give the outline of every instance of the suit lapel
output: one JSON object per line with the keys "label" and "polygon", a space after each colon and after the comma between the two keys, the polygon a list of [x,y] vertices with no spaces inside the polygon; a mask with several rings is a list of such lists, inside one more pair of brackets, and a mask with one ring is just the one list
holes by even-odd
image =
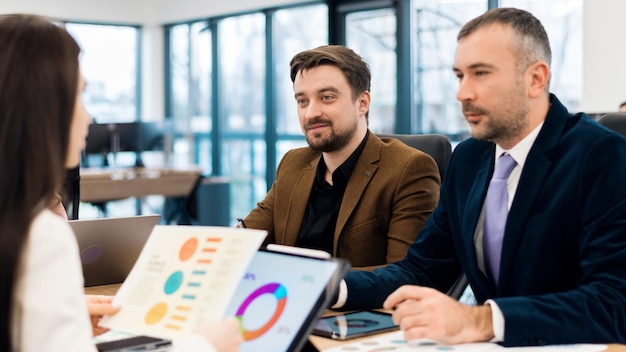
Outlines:
{"label": "suit lapel", "polygon": [[476,244],[474,238],[477,226],[479,225],[480,215],[493,170],[494,163],[495,143],[484,151],[481,163],[482,167],[477,172],[474,184],[467,200],[465,216],[463,220],[464,235],[462,248],[466,249],[466,253],[470,263],[466,269],[470,271],[467,276],[472,275],[477,280],[474,281],[483,292],[493,292],[495,288],[492,282],[478,266],[479,260],[476,249]]}
{"label": "suit lapel", "polygon": [[371,132],[365,146],[349,179],[342,201],[336,224],[333,243],[333,252],[336,253],[339,236],[342,232],[346,224],[370,181],[371,181],[378,167],[377,163],[380,159],[382,144],[381,140]]}
{"label": "suit lapel", "polygon": [[315,177],[316,166],[319,161],[319,156],[312,159],[308,166],[302,169],[294,186],[285,216],[286,220],[285,231],[283,235],[283,243],[287,245],[295,245],[302,222]]}
{"label": "suit lapel", "polygon": [[507,219],[501,257],[500,280],[498,292],[505,286],[509,278],[511,269],[511,265],[514,261],[510,260],[517,255],[517,248],[525,233],[525,224],[531,211],[534,202],[549,169],[551,162],[542,154],[532,156],[529,154],[520,179]]}
{"label": "suit lapel", "polygon": [[503,244],[498,293],[501,293],[512,273],[512,258],[518,255],[517,250],[519,244],[526,232],[525,226],[537,197],[538,193],[541,189],[553,163],[549,156],[550,152],[557,144],[566,123],[567,110],[554,98],[543,126],[528,154],[507,219]]}

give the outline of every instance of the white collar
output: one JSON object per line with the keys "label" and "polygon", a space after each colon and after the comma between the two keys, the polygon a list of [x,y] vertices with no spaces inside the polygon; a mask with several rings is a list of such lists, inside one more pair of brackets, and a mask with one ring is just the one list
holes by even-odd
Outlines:
{"label": "white collar", "polygon": [[506,150],[496,144],[495,153],[495,159],[497,160],[498,157],[504,153],[510,154],[517,163],[517,164],[521,169],[523,166],[530,150],[536,139],[542,127],[544,122],[542,121],[538,126],[519,142],[515,146],[509,150]]}

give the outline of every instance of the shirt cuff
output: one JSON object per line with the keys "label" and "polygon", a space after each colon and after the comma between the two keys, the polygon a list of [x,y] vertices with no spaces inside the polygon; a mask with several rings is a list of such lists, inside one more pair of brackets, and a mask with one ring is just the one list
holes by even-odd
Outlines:
{"label": "shirt cuff", "polygon": [[347,300],[348,293],[347,290],[347,286],[346,281],[342,279],[340,283],[339,288],[337,300],[330,308],[335,309],[342,308],[345,304]]}
{"label": "shirt cuff", "polygon": [[490,342],[503,342],[504,340],[505,326],[505,322],[504,317],[502,312],[494,300],[489,299],[484,302],[491,307],[492,317],[492,325],[494,337]]}

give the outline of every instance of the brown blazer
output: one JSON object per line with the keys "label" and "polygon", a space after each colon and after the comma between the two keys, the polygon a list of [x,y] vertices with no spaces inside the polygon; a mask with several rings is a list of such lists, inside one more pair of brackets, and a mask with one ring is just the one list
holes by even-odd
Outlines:
{"label": "brown blazer", "polygon": [[[380,139],[370,131],[365,147],[350,177],[341,205],[334,234],[333,255],[350,261],[353,268],[369,270],[395,262],[404,258],[410,245],[437,204],[439,197],[440,178],[436,162],[428,155],[394,139]],[[245,219],[246,225],[250,228],[269,230],[266,242],[287,245],[295,245],[314,180],[316,168],[321,154],[306,147],[289,151],[282,159],[277,169],[276,180],[267,195]]]}

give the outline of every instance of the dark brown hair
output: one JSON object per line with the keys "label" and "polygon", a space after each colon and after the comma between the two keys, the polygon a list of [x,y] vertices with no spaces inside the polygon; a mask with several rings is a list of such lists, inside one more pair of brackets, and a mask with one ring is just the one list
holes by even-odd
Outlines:
{"label": "dark brown hair", "polygon": [[290,75],[292,82],[295,82],[296,75],[310,69],[323,65],[331,65],[340,69],[343,73],[351,89],[353,101],[356,101],[363,91],[370,91],[371,72],[368,65],[363,58],[347,47],[339,45],[327,45],[318,47],[314,49],[303,51],[295,55],[290,62]]}
{"label": "dark brown hair", "polygon": [[79,68],[78,64],[79,46],[66,30],[44,18],[30,15],[1,15],[0,20],[0,102],[0,165],[2,172],[0,187],[0,308],[0,352],[16,351],[20,343],[13,338],[20,335],[11,328],[19,325],[11,322],[22,318],[13,315],[13,296],[16,285],[18,269],[32,221],[47,205],[52,204],[64,176],[70,129],[77,92]]}

